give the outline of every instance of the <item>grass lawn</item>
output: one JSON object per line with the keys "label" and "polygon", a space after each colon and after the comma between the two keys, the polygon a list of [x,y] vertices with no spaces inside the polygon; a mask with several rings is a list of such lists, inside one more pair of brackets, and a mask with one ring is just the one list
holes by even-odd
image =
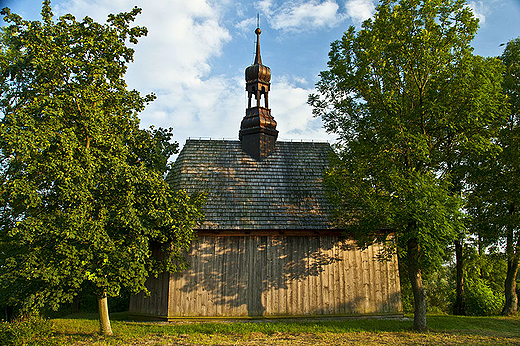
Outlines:
{"label": "grass lawn", "polygon": [[351,319],[312,321],[304,320],[299,321],[255,322],[250,321],[238,322],[184,322],[164,323],[134,322],[128,321],[125,313],[111,314],[114,336],[105,338],[98,335],[97,314],[81,314],[53,320],[54,335],[50,343],[60,345],[216,345],[337,345],[520,345],[520,317],[459,317],[443,315],[428,315],[430,331],[426,333],[418,333],[411,331],[412,316],[407,315],[405,319]]}

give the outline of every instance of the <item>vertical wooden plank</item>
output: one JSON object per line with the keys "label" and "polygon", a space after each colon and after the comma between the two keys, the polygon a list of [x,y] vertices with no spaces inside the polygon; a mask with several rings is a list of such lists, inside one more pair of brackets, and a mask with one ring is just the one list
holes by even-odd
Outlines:
{"label": "vertical wooden plank", "polygon": [[383,264],[383,270],[382,272],[384,285],[383,288],[382,297],[384,304],[383,308],[385,313],[386,312],[391,312],[391,301],[392,297],[390,295],[390,285],[389,274],[390,259],[389,261],[385,261]]}
{"label": "vertical wooden plank", "polygon": [[240,274],[239,278],[241,283],[241,293],[244,297],[240,299],[240,314],[247,316],[248,314],[247,306],[248,302],[248,287],[249,277],[248,264],[249,266],[248,257],[248,253],[247,242],[246,237],[241,236],[240,239],[240,243],[241,247],[240,252],[241,261],[239,262]]}
{"label": "vertical wooden plank", "polygon": [[175,290],[175,280],[173,279],[173,275],[172,273],[168,273],[168,282],[167,303],[167,317],[174,316],[173,312],[174,306],[174,301],[172,300],[173,296],[172,294]]}
{"label": "vertical wooden plank", "polygon": [[216,297],[219,302],[220,306],[220,316],[228,316],[229,312],[227,308],[227,298],[229,294],[228,289],[229,285],[229,281],[230,267],[228,263],[229,259],[230,244],[229,239],[231,237],[221,237],[221,256],[222,260],[219,274],[222,276],[221,291],[220,296]]}
{"label": "vertical wooden plank", "polygon": [[373,311],[371,311],[370,292],[370,288],[371,284],[370,280],[369,259],[369,249],[365,249],[362,253],[363,280],[364,286],[364,304],[365,308],[364,312],[369,313]]}
{"label": "vertical wooden plank", "polygon": [[391,294],[392,294],[394,299],[392,299],[393,305],[395,310],[396,308],[400,313],[402,310],[402,305],[400,287],[400,276],[398,266],[398,258],[397,254],[394,254],[393,259],[391,263],[392,281],[393,288]]}
{"label": "vertical wooden plank", "polygon": [[266,300],[266,305],[265,303],[266,312],[265,310],[266,315],[273,315],[272,308],[272,274],[273,276],[272,267],[272,262],[273,258],[272,249],[272,237],[268,236],[270,237],[266,237],[266,261],[267,259],[266,268],[266,290],[265,294]]}
{"label": "vertical wooden plank", "polygon": [[226,298],[226,309],[230,316],[236,316],[237,314],[236,304],[232,302],[236,302],[238,298],[237,291],[239,291],[238,274],[238,266],[239,260],[238,256],[239,252],[239,247],[238,245],[239,241],[238,237],[228,237],[227,240],[229,244],[229,250],[228,268],[229,285],[228,290],[228,294]]}
{"label": "vertical wooden plank", "polygon": [[342,238],[338,243],[337,252],[338,250],[338,257],[340,260],[340,264],[338,267],[338,277],[339,293],[340,291],[339,298],[339,307],[338,314],[347,314],[346,307],[346,300],[347,296],[346,287],[346,267],[348,264],[346,261],[346,249],[345,251],[346,241]]}
{"label": "vertical wooden plank", "polygon": [[335,260],[333,264],[334,274],[334,314],[341,314],[343,309],[342,302],[343,288],[341,285],[341,269],[343,265],[343,261],[341,257],[341,253],[340,246],[341,245],[339,237],[333,237],[333,242],[334,246],[333,249],[333,253]]}
{"label": "vertical wooden plank", "polygon": [[311,314],[318,314],[320,306],[318,302],[319,298],[318,291],[320,289],[321,283],[319,279],[319,273],[317,270],[317,265],[316,260],[312,256],[319,252],[319,244],[318,237],[310,238],[311,242],[311,246],[310,251],[311,259],[310,263],[311,267],[311,279],[310,283],[311,295]]}
{"label": "vertical wooden plank", "polygon": [[353,271],[352,254],[353,252],[350,239],[346,243],[345,252],[344,250],[345,265],[343,273],[345,280],[345,292],[344,299],[345,309],[345,313],[352,313],[352,305],[354,301],[354,290],[352,287],[353,277],[352,275]]}
{"label": "vertical wooden plank", "polygon": [[261,299],[261,303],[263,315],[266,315],[267,311],[267,253],[266,249],[267,237],[265,236],[260,237],[261,270],[260,281]]}
{"label": "vertical wooden plank", "polygon": [[297,279],[297,275],[299,271],[299,268],[295,261],[295,252],[297,241],[294,237],[287,237],[287,268],[291,268],[288,270],[286,269],[284,274],[285,280],[287,283],[287,315],[297,315],[297,310],[295,307],[297,304],[295,297],[297,294]]}
{"label": "vertical wooden plank", "polygon": [[361,250],[356,248],[353,255],[354,259],[354,275],[353,285],[355,288],[355,307],[356,313],[364,313],[363,296],[363,278],[362,261]]}
{"label": "vertical wooden plank", "polygon": [[288,315],[292,315],[293,313],[292,301],[293,297],[292,287],[295,268],[294,263],[292,263],[293,254],[292,253],[294,250],[294,245],[293,238],[291,237],[284,236],[285,247],[284,252],[285,257],[284,261],[284,265],[282,269],[282,276],[285,288],[285,306],[286,304],[285,313]]}
{"label": "vertical wooden plank", "polygon": [[179,282],[178,273],[172,273],[171,276],[171,287],[169,295],[170,304],[171,310],[169,315],[172,316],[180,316],[179,301],[179,294],[180,288],[178,284]]}
{"label": "vertical wooden plank", "polygon": [[304,237],[297,237],[296,259],[298,262],[300,267],[300,271],[297,276],[296,289],[297,292],[296,297],[297,303],[297,307],[299,314],[303,315],[307,314],[305,307],[305,300],[304,302],[305,297],[302,291],[304,286],[303,284],[306,280],[307,264],[307,260],[305,254],[306,253],[303,246],[304,244]]}
{"label": "vertical wooden plank", "polygon": [[376,289],[376,294],[375,301],[376,305],[375,310],[380,312],[384,311],[384,307],[383,294],[384,287],[382,271],[383,263],[377,258],[380,253],[381,246],[377,244],[374,248],[374,260],[373,258],[374,264],[375,273]]}
{"label": "vertical wooden plank", "polygon": [[258,316],[257,305],[257,291],[258,287],[256,287],[257,266],[256,259],[256,242],[257,236],[251,236],[253,237],[248,237],[250,253],[249,256],[249,269],[251,274],[250,279],[248,283],[249,299],[248,308],[248,312],[250,316]]}
{"label": "vertical wooden plank", "polygon": [[214,281],[211,275],[211,265],[214,260],[215,248],[216,244],[213,238],[210,242],[207,242],[204,248],[204,272],[203,270],[204,276],[203,282],[204,282],[203,288],[204,290],[204,304],[205,316],[211,316],[212,313],[214,313],[213,307],[212,296],[212,292],[214,289]]}
{"label": "vertical wooden plank", "polygon": [[209,266],[209,271],[210,279],[212,283],[213,287],[210,291],[210,299],[211,303],[210,316],[220,316],[222,312],[221,302],[220,304],[219,301],[223,295],[222,294],[223,275],[224,273],[222,266],[222,250],[223,248],[221,243],[222,237],[214,237],[215,251],[213,257],[213,261],[210,261]]}
{"label": "vertical wooden plank", "polygon": [[331,292],[331,314],[338,314],[338,306],[339,290],[337,268],[339,265],[338,255],[336,250],[337,246],[337,237],[329,236],[331,247],[330,251],[332,260],[329,266],[331,274],[329,283]]}
{"label": "vertical wooden plank", "polygon": [[318,257],[318,266],[319,278],[320,282],[319,285],[320,289],[318,290],[319,298],[318,302],[319,308],[321,314],[328,314],[328,299],[327,301],[329,291],[328,286],[327,274],[324,270],[323,263],[323,259],[326,254],[325,250],[326,242],[326,237],[318,237],[319,244],[318,249],[319,254]]}
{"label": "vertical wooden plank", "polygon": [[238,274],[238,257],[239,249],[238,244],[239,240],[238,237],[228,237],[228,241],[230,245],[230,254],[228,262],[229,264],[229,275],[230,279],[229,284],[229,294],[226,300],[226,307],[232,317],[237,315],[236,304],[232,303],[238,299],[237,291],[239,291]]}
{"label": "vertical wooden plank", "polygon": [[177,305],[179,312],[179,316],[187,316],[190,307],[188,305],[188,295],[191,295],[193,303],[197,302],[198,298],[197,294],[199,288],[193,282],[198,282],[197,277],[199,275],[200,265],[200,243],[205,241],[205,239],[200,239],[200,242],[194,243],[190,251],[191,256],[188,259],[189,266],[184,272],[178,273],[177,288],[178,286],[178,300]]}
{"label": "vertical wooden plank", "polygon": [[254,287],[255,293],[256,304],[256,308],[258,316],[262,316],[264,313],[264,307],[262,303],[262,257],[263,255],[261,251],[261,243],[262,241],[261,236],[255,236],[255,271],[256,271]]}
{"label": "vertical wooden plank", "polygon": [[336,264],[334,256],[334,244],[333,237],[327,235],[327,242],[328,244],[327,251],[329,255],[328,264],[326,265],[326,269],[329,274],[328,277],[329,295],[328,297],[329,303],[328,314],[334,314],[335,310],[335,299],[336,293],[334,289],[335,282],[334,284],[335,277],[334,272]]}
{"label": "vertical wooden plank", "polygon": [[312,241],[312,237],[306,237],[305,240],[306,251],[307,267],[307,275],[305,279],[305,284],[304,289],[306,293],[305,299],[305,303],[307,307],[308,314],[313,314],[312,293],[312,260],[311,255]]}
{"label": "vertical wooden plank", "polygon": [[258,236],[252,236],[254,237],[249,237],[250,241],[251,256],[250,269],[252,274],[251,279],[249,285],[250,296],[251,298],[249,307],[250,315],[253,316],[258,316],[260,312],[259,309],[259,297],[258,292],[259,288],[257,284],[258,270],[258,253],[257,248]]}
{"label": "vertical wooden plank", "polygon": [[307,316],[311,314],[311,303],[310,305],[311,297],[311,293],[310,286],[311,288],[310,280],[311,282],[310,261],[310,245],[311,237],[304,237],[302,240],[302,252],[305,256],[304,261],[305,259],[305,270],[304,274],[302,278],[301,293],[304,306],[304,312]]}
{"label": "vertical wooden plank", "polygon": [[287,265],[287,236],[280,236],[281,244],[280,255],[281,259],[279,275],[280,289],[280,296],[281,312],[282,316],[287,314],[287,298],[288,300],[287,292],[287,283],[285,279],[284,273],[284,269]]}
{"label": "vertical wooden plank", "polygon": [[272,302],[273,314],[280,314],[279,292],[280,288],[279,287],[279,283],[280,253],[280,244],[279,237],[272,237],[273,263],[273,277],[272,279],[273,283],[273,287]]}
{"label": "vertical wooden plank", "polygon": [[[201,316],[204,316],[204,287],[203,279],[204,281],[204,276],[203,269],[204,271],[204,266],[203,262],[204,258],[203,252],[206,245],[206,238],[198,244],[197,253],[197,265],[195,269],[195,274],[191,280],[195,279],[196,290],[197,294],[193,306],[193,310],[197,311]],[[185,304],[189,304],[189,299],[184,298]],[[189,307],[185,308],[185,312],[187,312]]]}
{"label": "vertical wooden plank", "polygon": [[379,284],[378,279],[376,273],[376,256],[375,245],[371,245],[368,250],[368,271],[369,285],[368,285],[370,312],[372,313],[377,311],[377,297],[379,288]]}

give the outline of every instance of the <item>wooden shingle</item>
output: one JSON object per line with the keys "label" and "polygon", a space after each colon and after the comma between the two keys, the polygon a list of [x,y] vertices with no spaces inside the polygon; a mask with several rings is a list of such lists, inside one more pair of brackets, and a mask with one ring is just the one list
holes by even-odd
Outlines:
{"label": "wooden shingle", "polygon": [[200,229],[232,230],[297,229],[332,229],[330,213],[331,207],[328,202],[323,183],[323,175],[328,165],[331,149],[329,143],[299,142],[277,142],[275,150],[265,161],[257,161],[242,151],[240,141],[224,140],[197,140],[189,139],[179,155],[170,174],[167,179],[175,188],[184,189],[190,193],[204,191],[209,195],[204,209],[206,217]]}

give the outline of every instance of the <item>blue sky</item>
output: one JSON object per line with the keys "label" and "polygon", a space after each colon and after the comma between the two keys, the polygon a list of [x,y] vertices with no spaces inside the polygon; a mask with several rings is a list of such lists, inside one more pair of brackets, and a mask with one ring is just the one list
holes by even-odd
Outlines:
{"label": "blue sky", "polygon": [[[128,70],[127,79],[129,86],[143,93],[155,92],[159,98],[140,115],[142,126],[154,125],[174,128],[175,139],[182,145],[187,137],[203,137],[237,139],[241,120],[245,112],[246,99],[244,69],[254,61],[256,14],[260,14],[262,60],[272,71],[270,102],[272,113],[278,123],[280,140],[334,140],[322,129],[320,120],[312,117],[311,110],[306,103],[308,94],[312,92],[320,71],[325,70],[330,42],[339,38],[351,24],[357,27],[374,12],[377,0],[298,0],[286,1],[264,0],[257,1],[201,0],[53,0],[52,5],[56,16],[71,13],[80,19],[87,15],[103,23],[108,14],[129,10],[136,5],[144,10],[135,23],[149,28],[149,35],[141,39],[136,48],[135,60]],[[503,49],[500,44],[520,36],[520,0],[474,0],[467,2],[480,20],[480,28],[473,44],[476,54],[487,56],[499,56]],[[6,6],[26,19],[40,19],[41,0],[0,0],[0,7]]]}

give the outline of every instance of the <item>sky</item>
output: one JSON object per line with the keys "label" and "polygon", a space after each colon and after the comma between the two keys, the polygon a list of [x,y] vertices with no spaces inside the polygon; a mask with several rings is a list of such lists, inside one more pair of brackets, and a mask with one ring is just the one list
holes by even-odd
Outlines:
{"label": "sky", "polygon": [[[319,77],[319,72],[325,70],[331,41],[338,40],[351,24],[359,29],[362,22],[374,14],[377,0],[291,0],[287,1],[267,0],[252,1],[210,0],[53,0],[52,5],[56,17],[71,12],[78,20],[88,16],[99,22],[105,22],[108,14],[130,11],[135,5],[143,9],[134,24],[148,27],[148,35],[141,38],[135,49],[134,61],[129,67],[126,77],[129,87],[145,94],[153,92],[158,98],[140,114],[141,126],[172,127],[175,139],[182,146],[187,138],[237,139],[241,121],[245,114],[246,100],[244,69],[254,61],[256,17],[258,12],[262,33],[260,37],[262,63],[272,69],[271,90],[269,94],[271,112],[278,124],[279,140],[334,141],[334,136],[325,132],[320,119],[312,117],[312,108],[305,103]],[[520,0],[472,0],[467,2],[480,22],[480,28],[473,43],[475,54],[486,56],[500,56],[504,47],[500,45],[520,36]],[[29,20],[40,20],[41,0],[0,0],[0,7],[8,7],[14,12]]]}

